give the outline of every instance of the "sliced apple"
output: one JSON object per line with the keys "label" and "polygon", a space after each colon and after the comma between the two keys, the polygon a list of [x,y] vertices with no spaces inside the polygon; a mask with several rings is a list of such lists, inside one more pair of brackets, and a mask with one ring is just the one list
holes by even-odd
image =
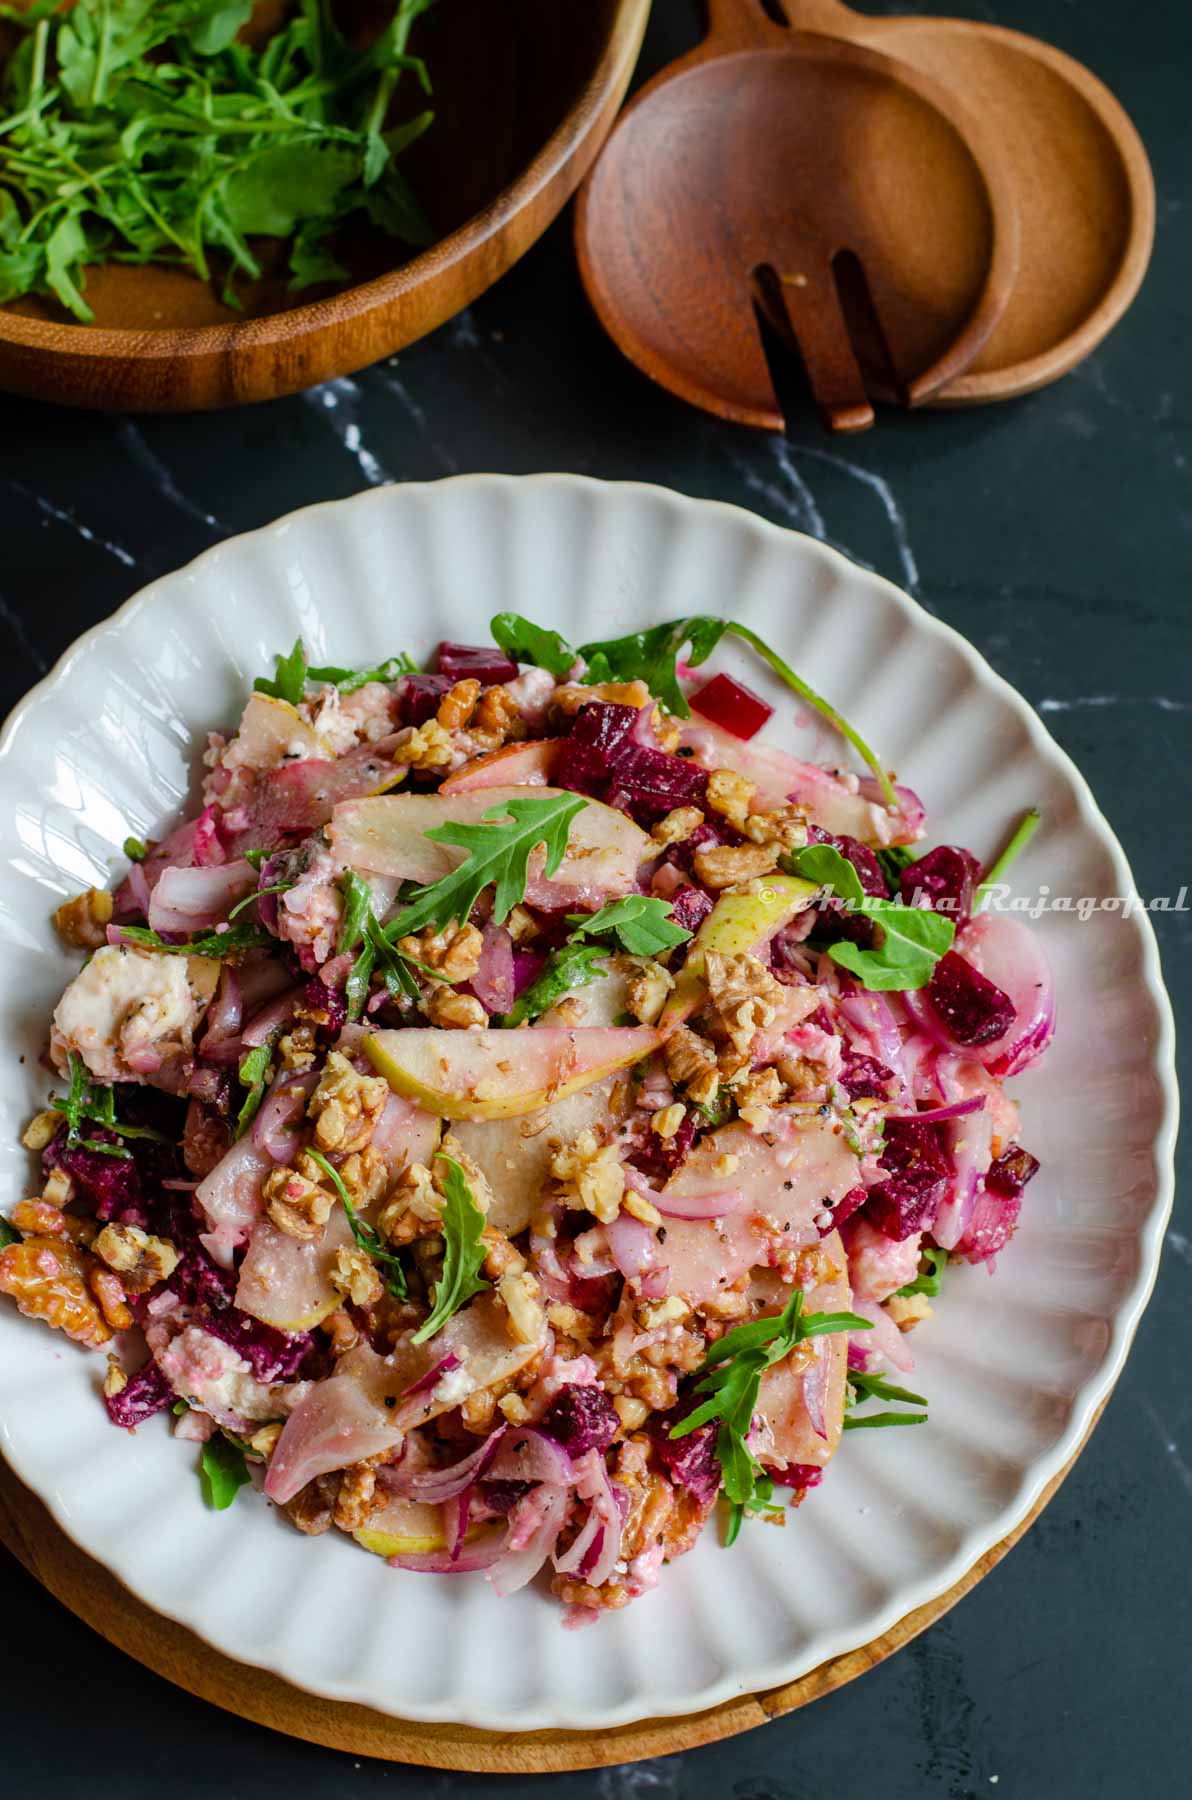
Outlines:
{"label": "sliced apple", "polygon": [[351,1534],[364,1549],[383,1557],[430,1553],[446,1548],[441,1506],[393,1497],[383,1509],[371,1515],[367,1525],[355,1530]]}
{"label": "sliced apple", "polygon": [[[794,1465],[824,1466],[838,1447],[843,1425],[847,1371],[848,1333],[840,1332],[813,1339],[814,1361],[804,1363],[802,1350],[768,1370],[762,1377],[751,1442],[757,1454],[769,1465],[782,1468]],[[832,1232],[823,1239],[820,1247],[828,1263],[827,1278],[804,1293],[806,1313],[849,1311],[852,1302],[844,1250],[838,1232]],[[755,1279],[754,1297],[767,1315],[780,1311],[790,1299],[790,1289],[783,1286],[775,1271],[764,1271]],[[814,1385],[815,1405],[809,1408],[809,1393]]]}
{"label": "sliced apple", "polygon": [[[466,852],[457,846],[435,842],[425,834],[449,822],[478,823],[489,810],[513,798],[525,798],[525,789],[502,785],[447,796],[407,794],[350,801],[336,807],[330,830],[332,848],[339,861],[356,870],[427,884],[442,878],[464,859]],[[541,874],[542,850],[535,851],[525,897],[532,905],[589,907],[633,890],[639,865],[651,853],[651,839],[625,815],[596,801],[589,801],[571,822],[568,847],[560,866],[549,882]],[[544,787],[535,791],[540,797],[564,792]]]}
{"label": "sliced apple", "polygon": [[414,1100],[428,1112],[453,1120],[511,1118],[535,1112],[647,1057],[661,1042],[658,1030],[641,1026],[565,1030],[560,1028],[534,1027],[522,1030],[462,1031],[412,1028],[381,1031],[364,1037],[363,1048],[375,1068],[387,1079],[395,1093]]}
{"label": "sliced apple", "polygon": [[[670,1270],[670,1289],[693,1305],[733,1285],[747,1270],[770,1262],[776,1237],[786,1246],[814,1243],[818,1236],[815,1215],[849,1191],[857,1181],[857,1160],[829,1120],[787,1112],[776,1114],[775,1129],[759,1135],[741,1123],[732,1123],[702,1138],[663,1192],[680,1197],[740,1190],[744,1200],[718,1220],[665,1219],[666,1237],[658,1257]],[[737,1159],[726,1174],[721,1158]]]}
{"label": "sliced apple", "polygon": [[447,777],[440,785],[439,794],[446,795],[494,787],[523,786],[545,786],[550,782],[561,739],[546,738],[511,744],[472,759]]}
{"label": "sliced apple", "polygon": [[756,953],[773,935],[810,904],[819,890],[815,884],[793,876],[776,873],[756,879],[745,892],[723,895],[702,923],[690,947],[658,1024],[664,1034],[673,1030],[699,1008],[705,994],[705,958],[708,951],[726,955]]}
{"label": "sliced apple", "polygon": [[342,1207],[336,1205],[319,1239],[304,1243],[278,1230],[267,1218],[257,1223],[239,1272],[235,1303],[243,1311],[272,1326],[290,1332],[309,1331],[342,1305],[342,1296],[331,1283],[330,1274],[339,1250],[353,1245],[353,1233]]}
{"label": "sliced apple", "polygon": [[490,1223],[511,1238],[526,1228],[541,1203],[553,1154],[587,1127],[617,1121],[621,1113],[616,1103],[617,1092],[629,1089],[624,1077],[613,1075],[554,1103],[551,1107],[515,1118],[461,1121],[453,1127],[453,1136],[486,1177],[494,1196],[487,1215]]}
{"label": "sliced apple", "polygon": [[289,760],[333,760],[335,753],[329,742],[306,721],[294,706],[284,700],[255,692],[249,700],[242,716],[230,759],[231,763],[261,770],[269,769]]}

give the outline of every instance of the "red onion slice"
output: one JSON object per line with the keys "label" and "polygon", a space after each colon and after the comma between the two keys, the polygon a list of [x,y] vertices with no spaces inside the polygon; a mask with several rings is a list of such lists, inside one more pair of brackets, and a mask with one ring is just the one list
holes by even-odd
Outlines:
{"label": "red onion slice", "polygon": [[214,925],[225,919],[232,905],[252,892],[257,883],[257,873],[247,861],[241,861],[203,868],[166,868],[152,891],[148,912],[149,926],[157,932],[190,932]]}
{"label": "red onion slice", "polygon": [[825,1414],[829,1374],[829,1365],[826,1357],[821,1354],[821,1340],[812,1339],[812,1359],[803,1372],[803,1398],[809,1421],[817,1436],[824,1440],[828,1437]]}
{"label": "red onion slice", "polygon": [[288,992],[277,997],[255,1013],[243,1030],[242,1041],[245,1046],[251,1048],[259,1047],[264,1044],[289,1021],[303,992],[303,986],[297,985]]}
{"label": "red onion slice", "polygon": [[985,1109],[985,1095],[975,1095],[966,1099],[932,1109],[906,1113],[893,1113],[886,1116],[891,1120],[926,1122],[937,1122],[960,1118]]}
{"label": "red onion slice", "polygon": [[487,1468],[487,1478],[500,1481],[525,1481],[570,1488],[576,1480],[576,1470],[571,1458],[561,1444],[545,1433],[533,1427],[523,1427],[507,1434]]}
{"label": "red onion slice", "polygon": [[391,1481],[387,1484],[393,1492],[399,1492],[412,1499],[429,1503],[441,1503],[453,1500],[470,1488],[486,1473],[507,1428],[502,1425],[471,1454],[447,1468],[436,1470],[422,1470],[410,1476],[403,1482]]}
{"label": "red onion slice", "polygon": [[318,1071],[311,1071],[296,1076],[287,1072],[278,1077],[262,1105],[253,1123],[251,1141],[278,1163],[290,1163],[301,1147],[303,1122],[308,1097],[318,1080]]}
{"label": "red onion slice", "polygon": [[506,1552],[507,1529],[503,1526],[491,1532],[479,1535],[469,1543],[464,1544],[454,1560],[447,1549],[432,1552],[397,1554],[387,1559],[391,1567],[410,1572],[453,1575],[473,1573],[492,1568]]}
{"label": "red onion slice", "polygon": [[743,1189],[729,1188],[696,1195],[677,1195],[665,1191],[655,1196],[654,1203],[664,1216],[691,1221],[703,1221],[730,1216],[744,1205],[745,1197]]}
{"label": "red onion slice", "polygon": [[490,1014],[504,1014],[510,1010],[515,996],[515,974],[512,938],[506,927],[494,925],[490,920],[484,927],[480,962],[470,984],[476,997]]}
{"label": "red onion slice", "polygon": [[510,1516],[507,1548],[492,1567],[489,1577],[495,1592],[502,1598],[525,1586],[541,1569],[551,1551],[566,1517],[569,1495],[566,1487],[542,1485],[520,1499]]}
{"label": "red onion slice", "polygon": [[616,1266],[627,1279],[635,1279],[653,1267],[657,1256],[658,1244],[654,1229],[623,1211],[604,1228],[610,1252]]}

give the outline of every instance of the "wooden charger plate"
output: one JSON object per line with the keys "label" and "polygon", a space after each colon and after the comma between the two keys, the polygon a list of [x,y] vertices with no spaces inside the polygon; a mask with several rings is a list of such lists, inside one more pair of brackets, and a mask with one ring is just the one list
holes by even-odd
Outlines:
{"label": "wooden charger plate", "polygon": [[302,1691],[267,1671],[232,1661],[185,1628],[147,1608],[99,1563],[91,1559],[57,1526],[44,1506],[0,1458],[0,1534],[26,1570],[75,1615],[137,1661],[191,1693],[251,1721],[300,1739],[361,1756],[448,1770],[521,1775],[575,1771],[659,1757],[728,1738],[796,1710],[856,1678],[911,1641],[968,1593],[1015,1545],[1053,1497],[1084,1448],[1105,1406],[1103,1401],[1073,1457],[1049,1483],[1025,1519],[975,1563],[954,1586],[864,1646],[826,1662],[789,1685],[741,1697],[699,1714],[645,1720],[597,1733],[560,1730],[495,1733],[456,1724],[409,1721]]}

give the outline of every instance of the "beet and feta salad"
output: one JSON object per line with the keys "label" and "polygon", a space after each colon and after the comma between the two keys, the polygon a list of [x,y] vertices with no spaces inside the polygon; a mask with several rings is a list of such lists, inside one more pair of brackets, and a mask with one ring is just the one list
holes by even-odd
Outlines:
{"label": "beet and feta salad", "polygon": [[[195,1445],[208,1502],[221,1508],[252,1483],[303,1533],[338,1528],[403,1570],[486,1576],[505,1595],[542,1571],[577,1623],[642,1594],[696,1539],[722,1499],[727,1542],[751,1516],[780,1523],[820,1480],[846,1429],[924,1424],[909,1345],[957,1261],[994,1264],[1036,1169],[1003,1084],[1043,1053],[1054,1027],[1051,977],[1028,927],[982,902],[1038,819],[1029,813],[992,870],[958,845],[922,849],[924,810],[845,721],[745,626],[697,617],[575,650],[553,632],[508,613],[493,620],[494,647],[441,643],[430,673],[400,655],[368,671],[309,666],[301,642],[256,684],[235,733],[210,737],[201,811],[156,843],[128,841],[129,873],[58,908],[58,930],[88,957],[56,1006],[48,1052],[60,1083],[23,1138],[41,1157],[40,1193],[15,1206],[0,1255],[0,1286],[24,1312],[109,1355],[102,1395],[115,1425],[135,1430],[160,1411]],[[803,762],[758,734],[773,709],[731,675],[702,669],[725,634],[745,641],[854,751],[867,773]]]}

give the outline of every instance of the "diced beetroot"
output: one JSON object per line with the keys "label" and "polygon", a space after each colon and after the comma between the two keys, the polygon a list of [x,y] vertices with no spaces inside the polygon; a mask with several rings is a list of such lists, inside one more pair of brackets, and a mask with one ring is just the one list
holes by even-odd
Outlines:
{"label": "diced beetroot", "polygon": [[699,849],[720,845],[736,845],[743,841],[739,833],[722,821],[705,820],[684,839],[668,848],[664,860],[690,873],[692,869],[695,852]]}
{"label": "diced beetroot", "polygon": [[104,1397],[104,1402],[113,1423],[127,1429],[132,1429],[173,1403],[175,1396],[172,1388],[155,1361],[151,1361],[131,1377],[119,1393]]}
{"label": "diced beetroot", "polygon": [[927,998],[953,1038],[959,1043],[971,1047],[979,1047],[999,1040],[1015,1021],[1016,1010],[1008,995],[959,953],[950,950],[937,961],[927,991]]}
{"label": "diced beetroot", "polygon": [[780,1474],[781,1485],[789,1485],[792,1489],[806,1491],[817,1486],[822,1482],[825,1472],[823,1466],[791,1464]]}
{"label": "diced beetroot", "polygon": [[822,1228],[820,1235],[824,1236],[836,1229],[863,1206],[869,1200],[869,1190],[859,1185],[846,1193],[831,1210],[831,1221]]}
{"label": "diced beetroot", "polygon": [[502,1515],[507,1515],[522,1496],[529,1491],[531,1484],[525,1481],[507,1480],[509,1481],[484,1481],[482,1488],[483,1499],[492,1512]]}
{"label": "diced beetroot", "polygon": [[418,726],[433,717],[443,696],[453,684],[453,679],[445,674],[417,674],[401,676],[396,689],[398,716],[403,726]]}
{"label": "diced beetroot", "polygon": [[1011,1145],[991,1166],[977,1195],[972,1214],[962,1239],[951,1254],[973,1263],[986,1262],[992,1264],[992,1259],[1005,1247],[1017,1225],[1021,1209],[1022,1190],[1038,1171],[1040,1165],[1037,1159],[1019,1145]]}
{"label": "diced beetroot", "polygon": [[975,886],[980,877],[981,865],[967,850],[956,846],[944,845],[932,849],[902,871],[900,877],[901,898],[906,905],[921,904],[924,899],[933,910],[943,913],[960,923],[970,917]]}
{"label": "diced beetroot", "polygon": [[571,1384],[562,1388],[549,1405],[541,1421],[542,1429],[559,1441],[572,1456],[579,1456],[592,1449],[604,1451],[612,1442],[619,1425],[618,1417],[608,1394],[598,1384],[582,1385]]}
{"label": "diced beetroot", "polygon": [[606,793],[607,803],[627,813],[640,825],[647,825],[679,807],[704,805],[709,773],[697,763],[654,748],[636,747],[616,764],[615,779]]}
{"label": "diced beetroot", "polygon": [[248,1362],[255,1377],[265,1384],[295,1379],[316,1341],[310,1333],[291,1334],[270,1326],[230,1306],[225,1309],[209,1312],[205,1310],[197,1321],[206,1330],[231,1346]]}
{"label": "diced beetroot", "polygon": [[[60,1168],[71,1178],[102,1221],[143,1226],[148,1224],[147,1202],[137,1164],[131,1156],[121,1157],[90,1150],[80,1144],[67,1148],[66,1134],[62,1131],[43,1152],[43,1168],[47,1174],[54,1168]],[[118,1137],[104,1128],[88,1125],[85,1134],[93,1140],[119,1145]]]}
{"label": "diced beetroot", "polygon": [[515,1000],[535,981],[541,972],[546,960],[545,954],[540,951],[524,949],[515,946],[513,954],[513,991]]}
{"label": "diced beetroot", "polygon": [[849,835],[833,835],[814,825],[808,825],[808,842],[829,844],[838,850],[855,868],[864,894],[885,900],[889,896],[889,890],[876,856],[872,849]]}
{"label": "diced beetroot", "polygon": [[889,1085],[894,1079],[893,1072],[875,1059],[845,1051],[839,1078],[852,1100],[869,1097],[884,1101],[890,1098]]}
{"label": "diced beetroot", "polygon": [[867,1216],[876,1227],[890,1237],[901,1240],[930,1227],[947,1192],[954,1168],[936,1126],[921,1121],[888,1119],[885,1128],[886,1143],[878,1166],[889,1172],[884,1180],[869,1190]]}
{"label": "diced beetroot", "polygon": [[664,1139],[657,1131],[647,1130],[642,1144],[634,1150],[629,1160],[651,1181],[662,1183],[675,1172],[690,1152],[695,1139],[696,1127],[694,1118],[688,1112],[672,1138]]}
{"label": "diced beetroot", "polygon": [[454,682],[469,678],[476,679],[484,685],[494,685],[517,679],[519,667],[494,646],[470,645],[444,641],[439,644],[436,661],[437,672]]}
{"label": "diced beetroot", "polygon": [[186,1304],[203,1312],[205,1320],[231,1308],[238,1278],[235,1270],[222,1268],[211,1260],[197,1240],[179,1240],[179,1236],[171,1233],[175,1246],[181,1251],[180,1261],[166,1284]]}
{"label": "diced beetroot", "polygon": [[708,1504],[714,1499],[720,1486],[721,1470],[715,1454],[717,1425],[710,1421],[682,1438],[672,1439],[668,1433],[698,1402],[694,1397],[687,1405],[670,1411],[659,1418],[651,1433],[656,1454],[666,1467],[672,1482],[688,1490],[700,1504]]}
{"label": "diced beetroot", "polygon": [[320,1042],[329,1042],[337,1037],[347,1020],[347,1004],[343,989],[329,986],[318,977],[314,977],[305,984],[303,995],[303,1006],[313,1013],[325,1014],[327,1018],[315,1021]]}
{"label": "diced beetroot", "polygon": [[720,673],[690,698],[692,709],[741,740],[752,739],[773,714],[773,708],[750,689],[729,675]]}
{"label": "diced beetroot", "polygon": [[638,725],[638,709],[630,706],[594,702],[580,708],[556,760],[556,781],[561,787],[600,798],[613,780],[617,766],[636,743],[634,732]]}
{"label": "diced beetroot", "polygon": [[686,884],[676,890],[672,900],[672,915],[675,923],[694,934],[711,911],[714,903],[709,895],[702,889],[690,884]]}

